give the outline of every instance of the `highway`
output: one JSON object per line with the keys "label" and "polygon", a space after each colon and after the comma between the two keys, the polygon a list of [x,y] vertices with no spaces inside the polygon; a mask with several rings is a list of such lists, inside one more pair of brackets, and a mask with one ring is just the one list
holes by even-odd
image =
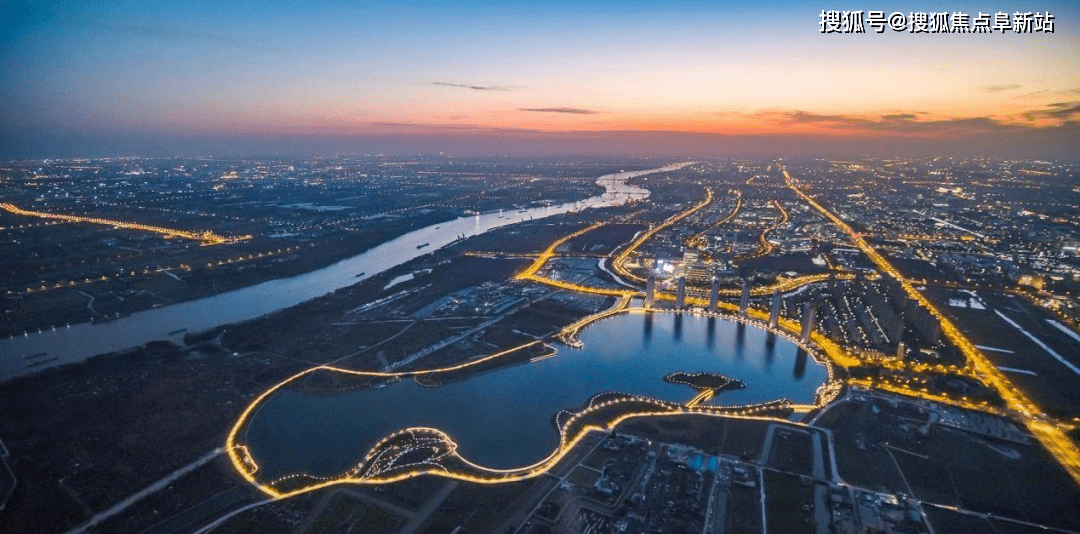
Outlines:
{"label": "highway", "polygon": [[742,191],[736,191],[736,205],[727,215],[693,236],[687,240],[687,246],[693,248],[700,249],[705,245],[704,235],[708,232],[728,222],[737,215],[742,206]]}
{"label": "highway", "polygon": [[[655,417],[685,413],[701,413],[705,415],[760,418],[759,412],[770,409],[767,404],[720,409],[702,405],[708,395],[703,394],[684,404],[674,404],[641,397],[606,401],[592,405],[560,422],[560,445],[546,458],[532,465],[511,469],[492,469],[471,463],[456,453],[456,444],[442,431],[432,428],[413,428],[387,437],[375,445],[359,467],[368,467],[363,472],[358,469],[340,478],[311,480],[309,486],[277,485],[285,480],[264,482],[256,480],[257,467],[237,438],[247,419],[270,394],[316,369],[356,375],[405,377],[420,373],[439,373],[472,366],[543,342],[537,340],[526,344],[465,363],[432,370],[409,372],[366,372],[322,366],[299,373],[274,386],[253,400],[236,422],[227,439],[225,449],[238,472],[251,483],[273,498],[282,498],[333,485],[347,483],[365,484],[393,482],[424,474],[432,474],[482,484],[496,484],[531,478],[545,473],[555,465],[588,433],[608,429],[628,418],[644,416]],[[1028,427],[1076,479],[1080,464],[1075,447],[1057,424],[1043,416],[990,366],[998,377],[991,375],[990,384],[999,389],[1012,411],[1023,416]],[[572,324],[562,331],[563,339],[572,339],[574,332],[590,322],[615,313],[645,312],[640,309],[624,310],[631,297],[640,295],[640,291],[587,287],[546,278],[538,274],[559,246],[602,225],[596,223],[558,239],[546,248],[517,278],[571,290],[619,297],[618,303],[610,309]],[[813,207],[843,229],[860,249],[872,259],[881,271],[900,280],[908,291],[921,298],[920,294],[859,236],[844,223],[798,189],[788,176],[788,185]],[[847,367],[866,363],[819,332],[813,332],[814,349],[810,352],[828,356],[829,385],[835,386],[832,363]],[[393,467],[396,458],[413,450],[428,449],[434,446],[460,465],[467,465],[467,470],[448,469],[437,461],[384,471],[383,466]],[[674,216],[640,236],[617,257],[616,265],[656,232],[707,206],[712,200],[712,191],[708,190],[704,201]],[[930,308],[942,322],[943,331],[963,349],[977,351],[935,309]],[[793,340],[800,326],[798,321],[783,317],[775,334]],[[745,316],[724,317],[764,326],[768,313],[751,307]],[[912,391],[901,391],[905,394],[975,409],[986,409],[982,406]],[[957,371],[974,373],[981,378],[987,376],[987,361],[969,357],[971,368]],[[830,403],[840,391],[840,387],[823,387],[816,402],[818,406]],[[726,312],[738,312],[738,306],[722,301],[719,306]],[[705,307],[707,300],[690,296],[686,303]],[[610,419],[605,419],[612,408],[624,404]],[[657,299],[672,300],[674,295],[659,293]],[[606,417],[600,424],[590,423],[598,416]]]}
{"label": "highway", "polygon": [[768,241],[768,234],[772,231],[786,224],[789,219],[788,213],[777,200],[773,200],[769,203],[780,212],[781,217],[774,223],[763,229],[758,238],[759,243],[757,248],[750,253],[740,258],[742,261],[762,257],[768,255],[774,248],[772,243]]}
{"label": "highway", "polygon": [[612,264],[613,268],[619,275],[625,279],[634,281],[644,284],[645,280],[629,272],[624,265],[631,253],[658,232],[670,226],[696,212],[708,206],[713,200],[713,192],[711,188],[706,188],[706,196],[704,200],[689,209],[674,215],[670,217],[658,225],[643,233],[621,252],[615,258]]}
{"label": "highway", "polygon": [[[1080,484],[1080,450],[1067,434],[1060,423],[1047,416],[1042,409],[1029,399],[988,359],[975,346],[951,321],[887,260],[870,245],[844,221],[832,213],[799,188],[786,169],[783,169],[785,183],[799,196],[811,206],[847,234],[856,247],[865,254],[882,273],[896,279],[901,285],[906,294],[930,312],[940,323],[943,335],[963,353],[967,360],[967,366],[983,383],[997,392],[1005,402],[1011,412],[1023,422],[1035,437],[1041,442],[1076,481]],[[918,392],[906,393],[921,396]]]}
{"label": "highway", "polygon": [[219,447],[202,456],[194,461],[178,469],[136,493],[92,517],[85,523],[68,532],[68,534],[80,534],[108,518],[121,512],[147,496],[164,488],[188,473],[218,457],[224,450]]}
{"label": "highway", "polygon": [[253,236],[248,235],[233,237],[224,237],[209,230],[200,232],[180,230],[137,223],[98,218],[58,214],[25,210],[21,209],[10,203],[2,203],[0,208],[13,214],[23,216],[61,220],[72,222],[95,224],[156,233],[173,238],[181,238],[202,241],[204,245],[210,245],[230,243],[249,239]]}

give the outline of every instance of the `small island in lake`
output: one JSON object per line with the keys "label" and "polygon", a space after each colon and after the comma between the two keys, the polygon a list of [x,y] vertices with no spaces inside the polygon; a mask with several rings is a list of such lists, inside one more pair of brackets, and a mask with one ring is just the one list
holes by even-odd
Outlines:
{"label": "small island in lake", "polygon": [[679,371],[664,376],[663,380],[670,383],[687,385],[699,391],[711,390],[716,393],[726,390],[743,389],[747,387],[743,381],[725,376],[717,373],[704,372],[694,373],[690,373]]}

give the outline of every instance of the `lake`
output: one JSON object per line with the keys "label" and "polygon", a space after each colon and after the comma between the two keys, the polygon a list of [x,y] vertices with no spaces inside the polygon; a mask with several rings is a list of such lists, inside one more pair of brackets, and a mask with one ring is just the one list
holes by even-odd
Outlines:
{"label": "lake", "polygon": [[381,388],[359,390],[335,395],[321,395],[286,389],[276,392],[253,414],[240,438],[260,467],[261,481],[299,472],[320,476],[336,476],[356,465],[376,440],[406,427],[434,427],[447,433],[459,446],[458,452],[469,461],[491,468],[513,468],[528,465],[546,457],[558,446],[559,436],[551,418],[561,410],[579,410],[593,395],[611,390],[685,403],[698,393],[688,386],[665,382],[662,377],[676,371],[717,373],[744,381],[747,388],[720,392],[709,404],[720,405],[744,405],[786,398],[801,404],[813,403],[817,388],[829,379],[827,369],[787,339],[736,321],[689,314],[661,313],[623,313],[594,323],[579,334],[584,347],[576,350],[559,344],[555,357],[499,369],[431,388],[421,386],[408,377]]}

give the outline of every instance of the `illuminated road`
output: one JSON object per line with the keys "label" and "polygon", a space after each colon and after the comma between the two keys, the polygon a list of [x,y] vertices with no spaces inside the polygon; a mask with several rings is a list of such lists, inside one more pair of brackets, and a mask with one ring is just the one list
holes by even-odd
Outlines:
{"label": "illuminated road", "polygon": [[[431,474],[483,484],[498,484],[539,476],[553,467],[589,432],[611,429],[625,419],[636,417],[650,417],[696,413],[706,415],[774,420],[785,420],[762,415],[777,407],[792,408],[790,401],[724,408],[703,404],[711,398],[711,393],[701,393],[681,404],[634,396],[595,403],[558,424],[560,431],[560,445],[550,456],[532,465],[514,469],[493,469],[472,463],[457,454],[457,445],[448,435],[435,428],[410,428],[386,437],[375,445],[357,468],[341,477],[324,479],[303,475],[265,482],[256,480],[258,465],[238,439],[241,430],[257,408],[274,392],[312,372],[323,370],[358,376],[387,377],[405,377],[443,373],[463,369],[506,356],[544,342],[538,340],[464,363],[436,369],[396,372],[369,372],[321,366],[298,373],[266,391],[249,404],[237,421],[227,438],[226,449],[235,468],[248,481],[272,497],[284,498],[335,484],[376,484],[393,482],[425,474]],[[781,317],[778,329],[767,329],[767,312],[751,308],[746,316],[733,315],[739,310],[735,304],[721,302],[719,307],[727,312],[716,316],[763,328],[801,347],[826,365],[828,380],[819,390],[814,405],[795,405],[797,411],[804,412],[832,401],[840,392],[840,383],[835,380],[833,364],[849,366],[861,363],[828,338],[815,332],[812,338],[814,345],[810,347],[799,342],[796,335],[800,326],[798,321]],[[544,278],[537,274],[559,246],[604,224],[596,223],[559,238],[543,251],[517,278],[577,291],[619,297],[619,301],[609,309],[567,325],[556,337],[573,346],[577,332],[593,322],[620,313],[649,313],[640,308],[626,309],[631,297],[641,295],[638,291],[594,288]],[[435,452],[433,460],[410,465],[404,469],[396,462],[421,450]],[[616,409],[611,419],[601,418],[602,424],[586,424],[575,426],[579,420],[590,420]],[[707,300],[691,296],[686,301],[692,305],[705,307]],[[450,469],[440,462],[467,466],[467,471]],[[658,293],[657,299],[674,300],[673,294]],[[289,486],[307,479],[308,485]]]}
{"label": "illuminated road", "polygon": [[[899,281],[906,294],[930,312],[940,324],[942,332],[949,341],[959,348],[966,358],[968,367],[986,385],[994,389],[1001,397],[1012,412],[1021,419],[1032,433],[1054,456],[1075,480],[1080,484],[1080,450],[1058,423],[1048,416],[1034,402],[1029,399],[989,360],[975,346],[958,328],[860,235],[841,219],[822,206],[798,187],[785,168],[784,171],[785,183],[806,202],[847,234],[851,240],[874,264],[881,272]],[[915,396],[926,396],[922,393],[911,392]]]}
{"label": "illuminated road", "polygon": [[734,218],[738,213],[742,205],[742,191],[736,191],[736,206],[725,217],[710,225],[700,232],[696,234],[687,240],[687,246],[692,248],[701,249],[705,244],[704,235],[710,231],[725,224]]}
{"label": "illuminated road", "polygon": [[[262,470],[248,451],[249,446],[263,454],[268,452],[258,441],[248,442],[248,420],[257,414],[264,419],[258,426],[265,429],[267,424],[276,425],[275,407],[268,397],[281,388],[291,389],[297,381],[315,371],[339,373],[358,377],[373,376],[408,378],[475,366],[478,362],[468,362],[441,369],[386,373],[347,370],[322,366],[298,374],[263,394],[250,405],[230,434],[227,449],[236,469],[247,479],[272,496],[282,497],[329,485],[346,483],[378,484],[426,473],[481,483],[494,484],[538,476],[552,467],[586,434],[595,430],[605,430],[628,417],[698,413],[707,415],[764,416],[777,409],[785,409],[790,403],[784,400],[760,401],[760,394],[751,396],[737,406],[704,405],[707,395],[694,394],[696,398],[687,403],[689,395],[676,400],[617,393],[596,397],[583,409],[575,413],[563,412],[556,419],[558,438],[552,449],[542,448],[546,457],[526,455],[537,460],[535,464],[505,470],[473,464],[458,454],[458,444],[433,421],[390,434],[371,445],[370,452],[343,473],[336,466],[328,472],[342,474],[322,477],[291,469],[281,470],[273,454],[266,457],[270,467]],[[821,385],[830,374],[827,365],[821,365],[810,389],[800,392],[803,404],[820,397]],[[589,389],[595,383],[588,370],[577,382]],[[699,351],[702,361],[712,361],[714,354],[703,345]],[[784,337],[792,341],[788,357],[793,358],[801,345],[792,337]],[[382,398],[379,394],[391,391],[395,386],[391,385],[383,392],[374,390],[367,393],[368,398]],[[485,360],[507,356],[523,347],[488,356]],[[626,314],[658,313],[634,308],[620,312]],[[705,325],[704,316],[690,321]],[[676,397],[681,397],[683,388],[676,386]],[[766,398],[785,395],[770,391]],[[489,385],[503,384],[500,377]],[[765,340],[766,332],[759,332],[760,340]],[[475,445],[475,440],[463,440],[464,443]],[[564,365],[580,365],[567,360]],[[397,382],[397,386],[417,386]],[[566,376],[565,370],[560,370],[558,376]],[[517,392],[526,399],[530,394]],[[448,398],[457,398],[452,390]],[[484,371],[478,376],[491,376]],[[270,437],[276,434],[255,434]],[[525,404],[533,409],[536,404]]]}
{"label": "illuminated road", "polygon": [[[624,265],[628,257],[645,242],[657,233],[690,215],[708,206],[713,200],[712,189],[707,189],[706,197],[703,201],[683,212],[677,214],[639,236],[616,256],[612,263],[612,267],[620,277],[642,284],[646,283],[644,279],[629,272]],[[554,249],[568,240],[581,235],[603,224],[599,223],[587,228],[558,240],[535,261],[519,278],[530,279],[561,288],[589,293],[621,296],[632,292],[624,290],[605,290],[537,277],[535,275],[547,260],[554,256]],[[823,282],[829,279],[830,274],[816,274],[814,275],[802,275],[790,278],[777,277],[776,283],[752,287],[751,294],[755,296],[770,295],[774,292],[785,293],[811,283]],[[768,231],[788,222],[788,213],[774,200],[774,205],[781,213],[781,220],[764,231],[760,237],[763,246],[771,250],[772,246],[766,239]],[[742,203],[741,193],[736,208],[713,227],[720,225],[734,217]],[[720,296],[732,297],[741,295],[741,289],[720,289]],[[839,273],[835,275],[838,280],[854,279],[854,275],[847,273]],[[690,295],[708,296],[698,290],[690,287]],[[690,240],[698,238],[699,234]]]}
{"label": "illuminated road", "polygon": [[[516,276],[517,279],[533,281],[568,290],[586,293],[621,297],[631,295],[640,294],[640,291],[591,287],[543,277],[537,274],[547,261],[556,256],[556,249],[563,244],[586,233],[605,225],[602,221],[559,238],[535,258],[532,264]],[[773,284],[753,286],[750,293],[755,296],[770,295],[774,292],[786,293],[808,284],[829,281],[830,273],[821,274],[803,275],[787,278],[779,275]],[[645,240],[661,228],[657,227],[647,235],[640,236],[619,256],[627,255],[642,244]],[[720,289],[719,295],[729,297],[735,297],[741,295],[741,289]],[[706,299],[708,294],[701,289],[690,287],[688,294]],[[854,280],[854,273],[836,273],[832,275],[838,280]],[[620,274],[641,283],[645,280],[628,273],[624,269]],[[688,212],[680,213],[679,218],[699,209],[700,203]],[[619,261],[617,257],[613,265]]]}
{"label": "illuminated road", "polygon": [[[591,287],[543,277],[537,274],[547,261],[554,256],[555,249],[562,244],[591,230],[600,227],[604,223],[597,223],[558,239],[536,258],[528,268],[516,277],[521,280],[527,280],[577,292],[618,297],[624,301],[634,296],[644,296],[640,291]],[[862,364],[862,360],[845,350],[827,337],[815,331],[812,335],[812,340],[828,357],[831,361],[844,367],[850,367]],[[784,280],[769,286],[760,286],[752,290],[753,295],[770,294],[775,290],[783,292],[793,290],[805,284],[827,281],[830,274],[800,276]],[[563,332],[563,340],[570,339],[580,327],[609,314],[611,309],[599,314],[585,318],[566,327]],[[780,329],[773,332],[793,338],[788,332],[799,332],[801,327],[798,321],[780,316],[778,324]],[[738,318],[753,320],[755,325],[766,327],[769,316],[768,312],[750,307],[747,311],[747,318]],[[686,299],[687,304],[704,308],[709,302],[707,297],[691,290]],[[739,311],[738,306],[732,303],[719,301],[718,309],[734,313]],[[667,293],[657,290],[656,295],[657,300],[673,301],[676,296],[672,293]],[[733,296],[738,294],[739,290],[722,290],[720,294]],[[852,274],[839,274],[836,279],[854,279]],[[633,246],[639,246],[642,239],[638,238]],[[699,205],[692,209],[699,209]]]}
{"label": "illuminated road", "polygon": [[[321,366],[298,373],[261,394],[248,405],[228,435],[226,450],[235,468],[248,481],[272,497],[282,498],[337,484],[381,484],[429,474],[484,484],[497,484],[539,476],[555,465],[590,431],[604,431],[631,417],[654,417],[696,413],[717,416],[780,420],[760,415],[778,407],[805,412],[833,401],[841,392],[841,382],[834,379],[834,364],[847,367],[868,363],[817,331],[811,334],[812,345],[798,344],[799,321],[780,317],[779,328],[771,331],[799,345],[812,354],[825,356],[830,380],[820,388],[813,405],[756,405],[724,410],[704,405],[710,395],[702,392],[684,404],[637,397],[607,399],[594,403],[566,419],[557,421],[561,437],[559,447],[548,457],[532,465],[514,469],[491,469],[468,462],[457,454],[455,441],[435,428],[410,428],[381,439],[355,469],[341,477],[318,480],[306,474],[294,481],[286,479],[264,482],[255,479],[259,467],[237,438],[246,421],[271,394],[314,371],[329,371],[360,376],[385,377],[406,377],[460,370],[543,343],[539,340],[460,364],[437,369],[391,373],[358,371]],[[1080,480],[1080,453],[1059,426],[1015,389],[948,320],[857,233],[799,189],[784,170],[787,185],[805,201],[848,234],[857,247],[866,254],[883,273],[899,280],[907,293],[924,306],[941,322],[943,333],[968,356],[968,369],[951,369],[913,365],[902,362],[873,362],[888,368],[910,368],[916,371],[955,372],[977,376],[998,391],[1012,413],[1021,417],[1034,435],[1049,449],[1075,479]],[[619,313],[646,313],[641,308],[625,309],[632,297],[642,294],[636,290],[587,287],[538,275],[559,246],[604,224],[598,222],[556,240],[516,277],[573,291],[619,297],[613,308],[573,323],[560,332],[559,337],[571,343],[579,329],[599,319]],[[707,190],[706,199],[688,210],[675,215],[635,239],[612,263],[619,274],[640,282],[641,278],[627,273],[622,265],[633,251],[659,231],[710,204],[713,191]],[[737,315],[737,304],[719,302],[722,317],[765,328],[769,313],[752,307],[744,316]],[[872,384],[879,389],[985,411],[988,407],[887,384]],[[828,274],[777,282],[790,287],[827,279]],[[414,463],[400,463],[420,451],[428,451],[428,459]],[[703,307],[709,302],[691,294],[686,300],[689,305]],[[658,300],[674,300],[674,294],[657,292]],[[700,310],[686,312],[700,314]]]}
{"label": "illuminated road", "polygon": [[598,222],[582,229],[562,237],[556,240],[540,254],[528,268],[516,277],[520,279],[528,279],[533,277],[545,263],[553,257],[557,248],[566,242],[572,239],[580,236],[604,225],[602,222]]}
{"label": "illuminated road", "polygon": [[[620,206],[649,192],[626,183],[627,179],[652,173],[672,171],[688,165],[681,163],[659,168],[608,175],[598,178],[597,183],[605,187],[605,193],[580,201],[501,213],[495,212],[463,217],[413,230],[360,253],[324,267],[300,275],[272,280],[201,298],[133,313],[129,316],[102,323],[82,323],[66,328],[33,332],[0,340],[0,382],[19,375],[38,372],[48,367],[79,361],[99,354],[132,348],[156,340],[175,338],[169,333],[184,329],[197,331],[256,318],[265,314],[290,307],[352,285],[416,258],[455,243],[463,237],[472,237],[504,226],[586,209]],[[29,369],[21,359],[2,357],[9,355],[32,354],[45,351],[59,359]]]}
{"label": "illuminated road", "polygon": [[156,233],[169,237],[202,241],[204,245],[212,245],[235,242],[250,239],[250,235],[231,237],[221,236],[209,230],[200,232],[180,230],[156,226],[113,220],[42,212],[23,210],[10,203],[0,204],[1,208],[15,215],[62,220],[70,222],[87,223]]}
{"label": "illuminated road", "polygon": [[769,233],[787,223],[789,216],[787,212],[777,200],[773,200],[769,203],[780,212],[781,217],[778,221],[762,230],[758,239],[759,243],[757,248],[752,252],[742,257],[742,261],[762,257],[769,254],[773,250],[774,246],[767,238]]}
{"label": "illuminated road", "polygon": [[711,188],[706,188],[706,196],[704,200],[698,204],[685,211],[668,218],[667,220],[645,232],[636,239],[630,245],[617,255],[612,263],[613,268],[618,274],[626,279],[635,281],[643,284],[645,280],[629,272],[624,265],[630,254],[658,232],[670,226],[696,212],[708,206],[713,201],[713,193]]}

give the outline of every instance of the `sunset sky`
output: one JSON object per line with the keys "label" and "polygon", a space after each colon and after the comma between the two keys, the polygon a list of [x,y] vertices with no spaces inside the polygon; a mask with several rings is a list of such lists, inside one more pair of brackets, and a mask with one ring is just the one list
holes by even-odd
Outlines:
{"label": "sunset sky", "polygon": [[[208,139],[230,140],[243,150],[283,150],[282,140],[301,140],[307,148],[326,138],[355,150],[403,151],[447,150],[490,152],[582,151],[675,150],[688,139],[703,149],[729,142],[743,151],[778,150],[802,138],[819,148],[823,140],[906,144],[923,147],[945,140],[975,151],[997,152],[1004,142],[1045,148],[1050,156],[1077,151],[1080,114],[1080,2],[1040,1],[1033,3],[763,2],[751,9],[726,2],[597,2],[586,8],[575,3],[398,2],[392,3],[168,2],[0,3],[1,143],[0,157],[71,155],[80,145],[122,155],[126,140],[180,150],[203,150]],[[1048,11],[1056,17],[1054,34],[941,35],[900,33],[820,34],[821,9],[988,12]]]}

